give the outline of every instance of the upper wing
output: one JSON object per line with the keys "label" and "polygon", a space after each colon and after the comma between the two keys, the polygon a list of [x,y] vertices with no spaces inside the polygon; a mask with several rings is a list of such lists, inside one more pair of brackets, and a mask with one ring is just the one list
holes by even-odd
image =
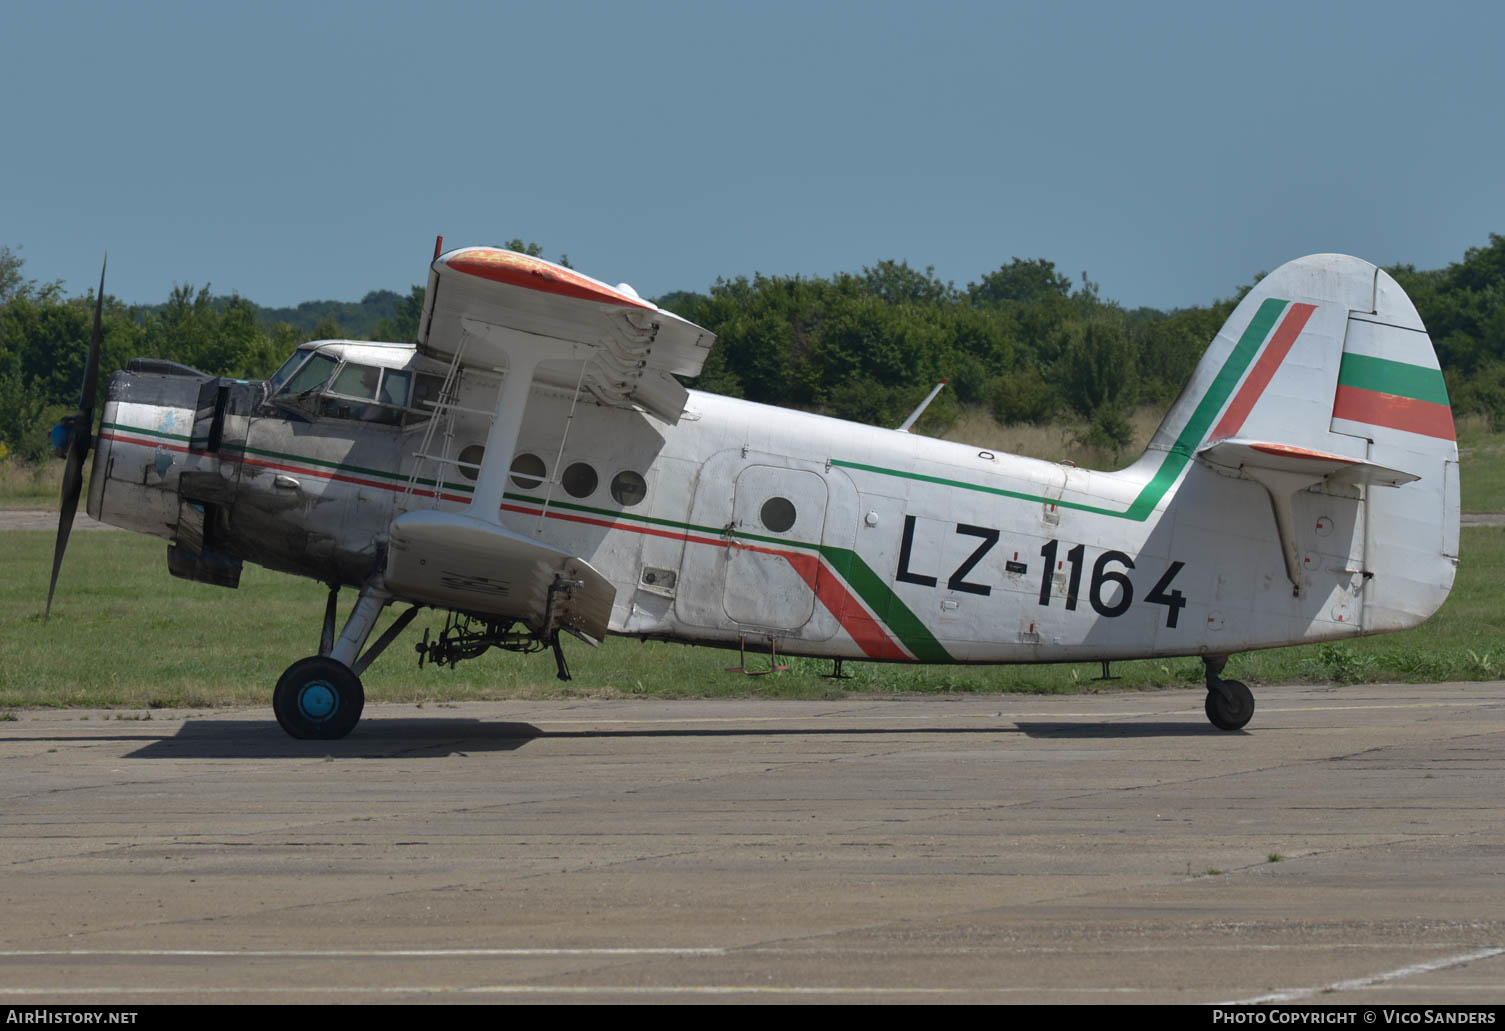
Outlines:
{"label": "upper wing", "polygon": [[539,370],[537,379],[572,388],[578,383],[605,405],[639,406],[670,423],[677,422],[688,396],[673,376],[698,376],[715,337],[707,331],[636,296],[629,287],[614,287],[536,257],[494,248],[474,247],[449,251],[433,260],[419,331],[419,352],[449,362],[459,356],[460,364],[493,367],[504,364],[507,347],[525,346],[529,336],[576,344],[573,360],[551,362]]}

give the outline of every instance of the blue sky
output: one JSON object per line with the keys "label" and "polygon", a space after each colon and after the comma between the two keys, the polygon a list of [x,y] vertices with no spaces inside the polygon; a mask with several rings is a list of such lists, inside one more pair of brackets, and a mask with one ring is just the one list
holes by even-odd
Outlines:
{"label": "blue sky", "polygon": [[1085,269],[1109,298],[1161,307],[1206,303],[1288,259],[1320,250],[1439,268],[1505,228],[1505,5],[1493,3],[885,3],[444,3],[105,3],[9,0],[0,9],[0,90],[7,99],[0,162],[0,243],[20,250],[30,275],[86,291],[109,250],[109,291],[127,301],[160,302],[175,283],[205,284],[273,306],[422,283],[436,232],[451,246],[529,238],[599,279],[631,282],[644,296],[707,288],[719,275],[852,272],[883,259],[905,260],[963,285],[1015,257],[1047,257],[1075,279]]}

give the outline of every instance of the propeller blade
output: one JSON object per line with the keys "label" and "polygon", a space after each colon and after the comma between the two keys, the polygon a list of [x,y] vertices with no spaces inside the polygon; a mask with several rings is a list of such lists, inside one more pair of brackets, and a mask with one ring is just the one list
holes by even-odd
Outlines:
{"label": "propeller blade", "polygon": [[102,310],[107,253],[102,264],[99,289],[96,299],[96,307],[79,408],[88,417],[84,420],[86,432],[92,430],[92,416],[97,393],[97,384],[102,338]]}
{"label": "propeller blade", "polygon": [[102,310],[105,270],[107,263],[107,254],[102,269],[78,412],[71,423],[61,491],[59,522],[47,602],[44,618],[48,620],[63,557],[71,531],[82,486],[82,467],[91,443],[93,412],[97,394],[97,382],[102,340]]}
{"label": "propeller blade", "polygon": [[46,609],[44,618],[50,618],[50,610],[60,570],[62,560],[70,534],[82,486],[82,463],[88,446],[81,435],[75,435],[70,445],[63,478],[59,522]]}

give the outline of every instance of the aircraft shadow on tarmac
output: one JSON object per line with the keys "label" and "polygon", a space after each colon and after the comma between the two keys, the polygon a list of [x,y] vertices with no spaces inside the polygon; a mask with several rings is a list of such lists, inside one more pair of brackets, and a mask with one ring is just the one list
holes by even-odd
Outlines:
{"label": "aircraft shadow on tarmac", "polygon": [[250,724],[241,721],[187,720],[175,735],[154,740],[127,754],[126,758],[306,758],[310,757],[353,758],[418,759],[457,754],[514,750],[546,733],[531,724],[455,718],[368,720],[347,737],[339,740],[298,740],[288,737],[276,723]]}
{"label": "aircraft shadow on tarmac", "polygon": [[257,725],[238,721],[188,720],[174,736],[155,739],[127,754],[127,758],[303,758],[307,757],[417,759],[461,753],[513,751],[538,738],[608,739],[681,738],[757,738],[946,735],[993,736],[1018,734],[1037,739],[1093,739],[1226,736],[1210,726],[1184,722],[1038,722],[972,726],[796,727],[596,729],[549,731],[527,723],[493,722],[456,718],[369,720],[347,738],[330,741],[289,739],[275,724]]}
{"label": "aircraft shadow on tarmac", "polygon": [[1163,737],[1224,737],[1245,735],[1245,731],[1229,732],[1220,730],[1207,723],[1177,721],[1148,723],[1134,722],[1052,722],[1016,723],[1017,730],[1031,738],[1092,739]]}

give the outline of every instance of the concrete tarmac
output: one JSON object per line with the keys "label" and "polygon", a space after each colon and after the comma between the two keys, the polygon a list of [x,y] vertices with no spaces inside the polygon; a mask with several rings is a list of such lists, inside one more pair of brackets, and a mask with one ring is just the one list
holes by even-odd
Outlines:
{"label": "concrete tarmac", "polygon": [[356,733],[342,742],[293,742],[264,710],[119,712],[25,711],[1,725],[0,996],[8,1005],[203,1002],[646,1002],[1505,1003],[1505,682],[1480,684],[1262,688],[1247,732],[1220,733],[1204,722],[1201,691],[840,701],[567,701],[371,707]]}

